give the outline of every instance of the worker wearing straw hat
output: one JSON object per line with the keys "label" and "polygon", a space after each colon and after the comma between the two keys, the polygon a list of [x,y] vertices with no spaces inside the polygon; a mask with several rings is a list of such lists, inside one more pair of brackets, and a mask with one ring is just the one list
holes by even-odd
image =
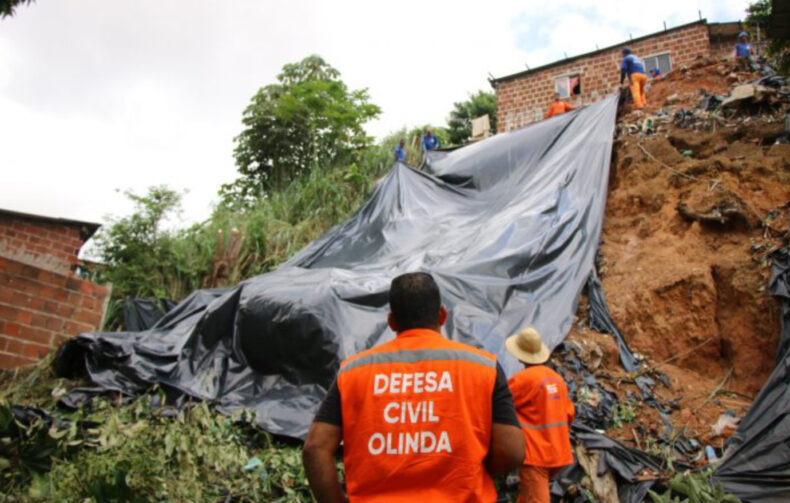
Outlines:
{"label": "worker wearing straw hat", "polygon": [[550,351],[534,328],[527,328],[506,339],[506,349],[525,365],[525,369],[517,373],[508,381],[526,444],[526,455],[519,471],[519,503],[550,503],[550,480],[562,467],[574,463],[568,430],[575,414],[573,405],[568,397],[567,387],[563,378],[545,364],[550,356]]}

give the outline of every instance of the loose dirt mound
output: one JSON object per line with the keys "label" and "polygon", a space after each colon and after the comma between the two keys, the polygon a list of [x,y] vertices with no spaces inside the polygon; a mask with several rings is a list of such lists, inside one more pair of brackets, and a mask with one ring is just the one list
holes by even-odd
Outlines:
{"label": "loose dirt mound", "polygon": [[[710,427],[727,408],[741,417],[774,368],[779,332],[778,304],[764,292],[771,271],[767,255],[786,241],[790,192],[790,146],[773,144],[783,133],[784,108],[776,102],[746,109],[689,113],[706,94],[726,94],[731,85],[753,79],[756,75],[733,72],[728,64],[703,61],[686,71],[679,71],[653,84],[648,96],[649,105],[643,112],[626,111],[619,119],[602,240],[601,278],[612,315],[633,350],[647,357],[647,365],[669,375],[669,386],[656,388],[669,400],[674,398],[680,407],[670,416],[675,428],[686,426],[689,434],[706,443],[717,440]],[[577,327],[568,340],[594,342],[603,349],[604,359],[600,373],[619,394],[634,388],[632,379],[619,369],[616,347],[609,337]],[[640,405],[635,423],[642,428],[655,431],[663,427],[656,411]],[[638,429],[620,429],[609,433],[637,444]]]}

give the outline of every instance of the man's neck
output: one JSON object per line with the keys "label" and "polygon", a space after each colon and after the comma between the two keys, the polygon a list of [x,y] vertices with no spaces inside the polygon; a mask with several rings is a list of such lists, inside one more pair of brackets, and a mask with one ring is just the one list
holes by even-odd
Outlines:
{"label": "man's neck", "polygon": [[417,327],[401,330],[396,331],[396,335],[400,335],[406,332],[414,330],[425,330],[440,333],[440,326],[435,326],[437,327]]}

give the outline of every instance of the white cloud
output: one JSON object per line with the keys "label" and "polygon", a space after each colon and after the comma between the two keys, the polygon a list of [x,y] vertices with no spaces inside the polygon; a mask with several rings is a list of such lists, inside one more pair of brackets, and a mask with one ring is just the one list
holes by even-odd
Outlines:
{"label": "white cloud", "polygon": [[310,1],[264,2],[256,0],[163,2],[156,0],[63,0],[22,6],[15,17],[0,21],[0,173],[0,207],[99,221],[106,213],[124,213],[130,208],[113,189],[131,188],[142,192],[147,186],[164,183],[190,192],[185,201],[185,221],[205,219],[220,184],[235,178],[232,138],[240,131],[240,114],[257,88],[273,81],[282,65],[317,52],[342,72],[344,80],[353,88],[369,87],[371,99],[384,109],[381,118],[369,126],[370,132],[380,136],[408,124],[443,123],[453,104],[477,89],[488,89],[488,73],[498,76],[520,71],[526,62],[533,67],[620,41],[660,30],[665,19],[670,26],[696,20],[698,8],[714,22],[739,19],[748,1],[676,0],[638,4],[623,1],[579,2],[512,1],[477,3],[439,1],[429,2]]}

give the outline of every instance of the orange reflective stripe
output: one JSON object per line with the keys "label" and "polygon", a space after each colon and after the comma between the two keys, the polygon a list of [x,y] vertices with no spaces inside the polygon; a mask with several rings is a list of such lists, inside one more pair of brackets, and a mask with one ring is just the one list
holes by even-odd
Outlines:
{"label": "orange reflective stripe", "polygon": [[425,361],[465,361],[493,368],[496,366],[496,361],[479,354],[467,350],[453,349],[448,349],[434,349],[402,350],[398,351],[373,353],[364,355],[341,366],[340,374],[360,366],[387,363],[415,363]]}
{"label": "orange reflective stripe", "polygon": [[345,360],[342,364],[337,380],[340,393],[347,491],[351,502],[397,502],[412,503],[415,498],[433,502],[477,501],[492,502],[496,500],[495,486],[484,465],[491,439],[492,396],[496,375],[496,359],[492,354],[445,338],[434,331],[418,329],[403,332],[394,340]]}

